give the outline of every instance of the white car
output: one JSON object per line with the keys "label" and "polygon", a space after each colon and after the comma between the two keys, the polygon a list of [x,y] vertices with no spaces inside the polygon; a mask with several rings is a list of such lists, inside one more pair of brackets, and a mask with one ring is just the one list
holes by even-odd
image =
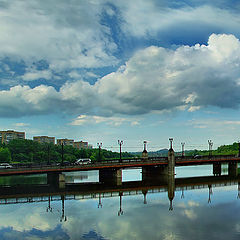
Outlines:
{"label": "white car", "polygon": [[12,168],[13,166],[7,163],[1,163],[0,166],[0,168]]}
{"label": "white car", "polygon": [[85,158],[83,159],[79,159],[74,163],[77,165],[87,164],[91,163],[91,159]]}

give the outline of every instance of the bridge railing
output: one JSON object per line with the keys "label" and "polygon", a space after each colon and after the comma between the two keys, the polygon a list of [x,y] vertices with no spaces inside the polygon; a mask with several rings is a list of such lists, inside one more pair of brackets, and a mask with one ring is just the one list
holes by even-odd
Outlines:
{"label": "bridge railing", "polygon": [[98,165],[102,165],[117,164],[121,164],[119,165],[128,163],[130,164],[137,163],[142,164],[140,163],[155,162],[163,162],[163,163],[167,162],[167,157],[153,157],[151,158],[135,158],[123,159],[120,161],[119,159],[111,160],[106,160],[98,162],[93,163],[93,164]]}
{"label": "bridge railing", "polygon": [[[101,166],[118,165],[135,164],[152,163],[167,163],[167,157],[157,157],[141,158],[137,157],[139,158],[134,158],[122,159],[120,162],[120,159],[110,159],[97,162],[92,162],[85,164],[81,164],[77,165],[74,163],[64,163],[63,165],[60,163],[54,163],[48,164],[47,162],[37,163],[16,164],[12,164],[13,168],[7,168],[5,169],[1,168],[0,170],[9,171],[13,169],[23,170],[26,169],[53,169],[60,168],[58,169],[74,168],[78,168],[80,167],[84,169],[85,167],[87,168],[90,166],[97,166],[95,167]],[[240,158],[235,155],[215,155],[211,156],[207,155],[209,156],[186,156],[182,157],[180,156],[176,156],[175,161],[176,159],[176,163],[187,162],[196,162],[207,161],[230,160],[228,161],[235,160],[239,160],[240,162]]]}
{"label": "bridge railing", "polygon": [[166,163],[167,161],[167,157],[151,157],[149,158],[134,158],[122,159],[122,161],[119,160],[121,159],[111,159],[95,162],[91,162],[86,164],[82,164],[68,163],[64,162],[64,164],[58,163],[52,163],[48,164],[47,162],[37,163],[21,163],[11,164],[12,168],[0,168],[0,170],[9,171],[13,170],[14,169],[22,170],[27,169],[31,170],[32,169],[49,169],[56,168],[63,169],[71,167],[72,168],[82,167],[83,168],[91,166],[101,166],[118,164],[119,165],[130,164],[134,164],[148,163],[161,162]]}
{"label": "bridge railing", "polygon": [[212,160],[210,161],[225,160],[231,160],[240,158],[235,155],[208,155],[202,156],[196,155],[198,156],[192,156],[180,157],[176,157],[176,162],[192,161],[193,162],[205,161]]}

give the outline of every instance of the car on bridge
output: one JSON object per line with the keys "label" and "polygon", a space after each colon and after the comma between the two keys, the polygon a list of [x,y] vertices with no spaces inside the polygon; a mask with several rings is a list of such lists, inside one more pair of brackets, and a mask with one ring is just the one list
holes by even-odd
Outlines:
{"label": "car on bridge", "polygon": [[13,168],[13,166],[8,163],[1,163],[0,166],[0,168],[5,168],[3,169],[9,168]]}
{"label": "car on bridge", "polygon": [[78,159],[75,163],[75,165],[90,164],[91,163],[91,159],[87,158],[82,158],[84,159]]}

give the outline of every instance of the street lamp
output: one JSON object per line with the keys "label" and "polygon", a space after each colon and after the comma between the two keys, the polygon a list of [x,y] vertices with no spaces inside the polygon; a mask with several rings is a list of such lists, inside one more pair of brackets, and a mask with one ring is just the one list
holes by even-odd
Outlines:
{"label": "street lamp", "polygon": [[120,162],[122,162],[121,149],[122,143],[123,145],[123,140],[118,140],[118,143],[120,147]]}
{"label": "street lamp", "polygon": [[144,150],[142,151],[147,152],[147,141],[145,141],[143,142],[144,146]]}
{"label": "street lamp", "polygon": [[173,138],[169,138],[170,144],[170,149],[172,149],[173,143]]}
{"label": "street lamp", "polygon": [[240,157],[240,141],[238,141],[238,157]]}
{"label": "street lamp", "polygon": [[209,156],[213,155],[212,154],[212,150],[213,144],[212,140],[208,140],[209,148]]}
{"label": "street lamp", "polygon": [[47,147],[48,157],[48,165],[50,165],[50,147],[48,143]]}
{"label": "street lamp", "polygon": [[63,165],[64,157],[64,144],[62,142],[61,147],[61,152],[62,160],[61,164]]}
{"label": "street lamp", "polygon": [[183,142],[181,143],[182,147],[182,157],[184,157],[184,148],[185,142]]}
{"label": "street lamp", "polygon": [[102,143],[97,143],[97,145],[99,149],[99,161],[101,161],[101,151]]}

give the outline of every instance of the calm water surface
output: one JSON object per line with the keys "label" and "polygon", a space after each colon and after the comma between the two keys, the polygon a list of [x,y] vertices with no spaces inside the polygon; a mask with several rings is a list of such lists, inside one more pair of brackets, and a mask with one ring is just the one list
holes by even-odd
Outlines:
{"label": "calm water surface", "polygon": [[[0,239],[83,239],[156,239],[172,240],[183,239],[240,239],[240,200],[238,197],[238,184],[233,182],[232,185],[222,184],[223,186],[214,186],[197,189],[176,189],[173,201],[173,210],[169,211],[170,202],[168,196],[168,192],[157,189],[148,191],[145,197],[142,190],[131,192],[123,192],[122,197],[119,196],[119,192],[115,192],[112,197],[109,195],[89,194],[87,199],[82,199],[80,195],[74,199],[70,196],[66,196],[64,199],[57,195],[53,197],[49,206],[48,196],[38,197],[45,202],[34,202],[34,198],[28,203],[14,203],[5,205],[3,200],[1,200],[0,211]],[[26,185],[36,184],[46,184],[46,178],[43,174],[42,175],[26,176],[0,178],[0,184],[10,186],[16,184],[22,183]],[[212,176],[212,169],[210,166],[177,168],[176,173],[176,178],[195,176]],[[98,171],[82,172],[68,173],[66,178],[68,183],[94,182],[98,182]],[[136,169],[132,170],[123,170],[123,181],[141,181],[141,169]],[[22,197],[19,201],[24,200]]]}

